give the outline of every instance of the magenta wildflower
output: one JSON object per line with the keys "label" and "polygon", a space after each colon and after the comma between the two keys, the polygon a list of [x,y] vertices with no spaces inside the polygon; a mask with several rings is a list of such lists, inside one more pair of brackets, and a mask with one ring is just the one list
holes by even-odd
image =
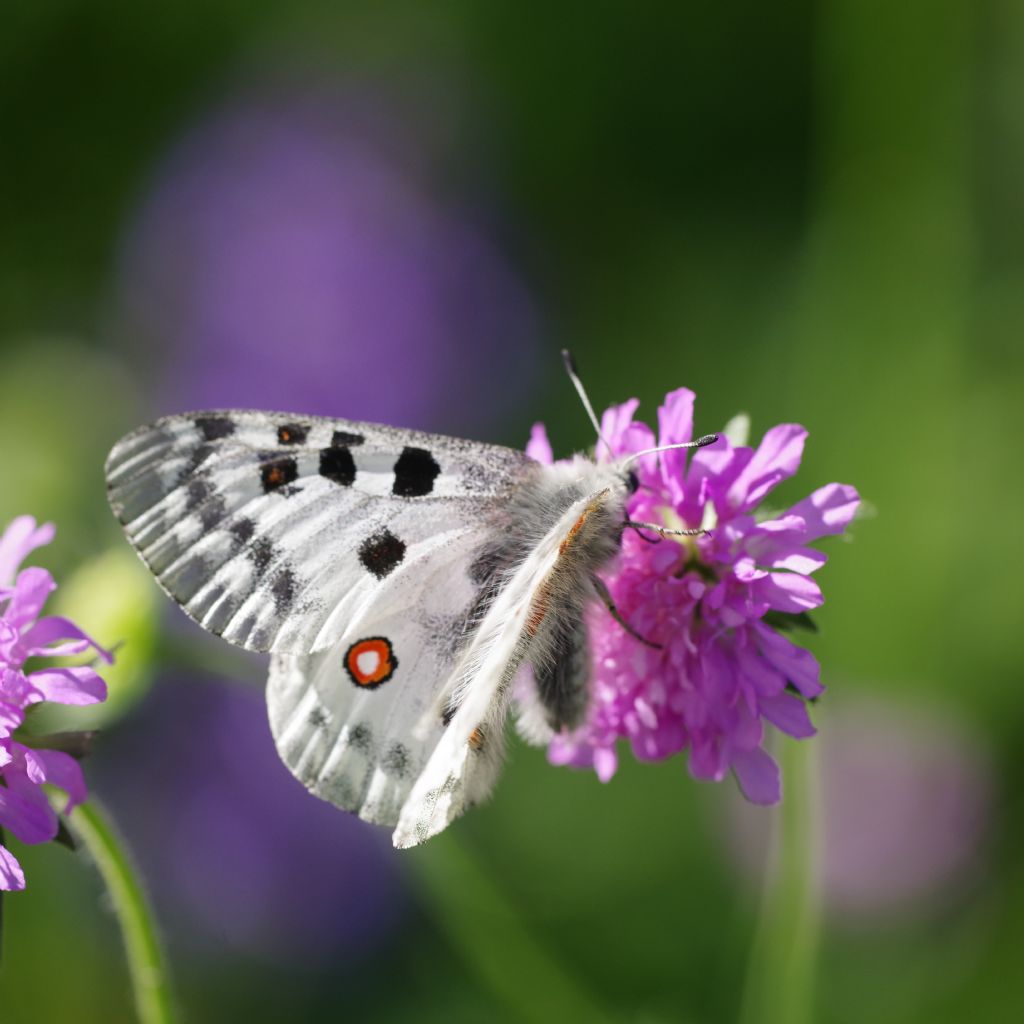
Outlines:
{"label": "magenta wildflower", "polygon": [[[815,734],[804,702],[822,693],[817,660],[773,627],[798,623],[824,599],[811,574],[825,563],[826,556],[806,545],[823,536],[843,532],[860,502],[855,488],[838,483],[824,486],[782,514],[754,514],[774,486],[797,472],[807,431],[788,423],[769,429],[757,449],[732,444],[725,436],[692,454],[682,449],[643,457],[635,467],[640,485],[627,507],[631,519],[677,528],[707,527],[707,535],[677,540],[626,530],[619,559],[603,576],[625,622],[661,649],[644,646],[601,610],[593,612],[591,697],[587,719],[574,733],[556,735],[549,747],[550,762],[593,768],[604,782],[617,771],[616,740],[627,738],[638,760],[661,760],[688,748],[690,774],[699,779],[721,781],[731,769],[748,800],[766,805],[780,800],[779,767],[763,747],[765,721],[796,739]],[[601,429],[612,450],[598,443],[598,460],[608,461],[655,446],[691,441],[694,393],[681,388],[669,394],[659,412],[659,436],[633,418],[637,400],[607,410]],[[526,451],[540,462],[553,461],[544,426],[536,425]]]}
{"label": "magenta wildflower", "polygon": [[[88,666],[45,667],[26,672],[25,665],[31,659],[80,654],[92,648],[108,663],[113,658],[73,623],[62,617],[39,617],[45,602],[56,586],[49,572],[39,567],[18,568],[32,550],[51,541],[55,532],[51,523],[38,526],[32,517],[22,516],[12,521],[0,538],[0,835],[4,829],[26,844],[42,843],[56,838],[59,820],[41,787],[44,782],[66,791],[68,812],[86,798],[86,787],[80,766],[69,754],[56,749],[35,749],[15,739],[15,731],[23,724],[28,707],[43,701],[85,706],[106,699],[106,686],[98,674]],[[25,887],[24,875],[15,856],[0,843],[0,890],[19,890]]]}

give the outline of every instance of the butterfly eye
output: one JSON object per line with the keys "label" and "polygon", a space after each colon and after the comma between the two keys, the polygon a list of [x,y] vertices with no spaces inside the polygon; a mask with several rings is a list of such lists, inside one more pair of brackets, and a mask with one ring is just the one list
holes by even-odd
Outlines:
{"label": "butterfly eye", "polygon": [[626,479],[626,485],[628,493],[631,496],[636,493],[640,485],[639,479],[636,473],[632,470],[628,472]]}

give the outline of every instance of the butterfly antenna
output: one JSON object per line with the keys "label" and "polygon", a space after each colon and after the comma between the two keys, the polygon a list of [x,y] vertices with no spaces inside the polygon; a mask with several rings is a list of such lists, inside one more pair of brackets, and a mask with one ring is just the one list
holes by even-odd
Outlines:
{"label": "butterfly antenna", "polygon": [[569,350],[563,349],[561,353],[566,371],[578,394],[599,439],[606,447],[610,455],[612,451],[610,444],[604,436],[592,405],[579,377],[575,362]]}
{"label": "butterfly antenna", "polygon": [[657,446],[631,454],[622,464],[624,467],[644,456],[669,450],[695,448],[703,447],[715,443],[719,438],[719,434],[709,434],[689,442]]}

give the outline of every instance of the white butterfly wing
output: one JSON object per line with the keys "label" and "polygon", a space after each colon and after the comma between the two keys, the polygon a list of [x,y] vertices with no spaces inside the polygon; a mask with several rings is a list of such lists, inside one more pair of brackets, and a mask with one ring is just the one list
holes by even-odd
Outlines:
{"label": "white butterfly wing", "polygon": [[[351,617],[338,644],[328,650],[305,656],[274,655],[267,688],[270,724],[280,754],[297,778],[314,794],[375,823],[395,826],[402,805],[444,731],[440,715],[428,715],[451,672],[472,610],[478,598],[477,585],[467,571],[477,551],[463,540],[439,545],[419,558],[415,575],[397,573],[380,582],[377,599]],[[427,719],[429,727],[417,732],[416,725]]]}
{"label": "white butterfly wing", "polygon": [[448,547],[451,562],[465,561],[467,552],[485,542],[508,495],[536,465],[518,451],[451,438],[349,421],[256,412],[217,412],[168,417],[127,436],[113,448],[107,464],[109,500],[131,541],[164,588],[197,623],[228,640],[251,650],[302,655],[333,649],[356,621],[387,594],[412,606],[418,600],[416,588],[403,584],[422,575],[420,566]]}
{"label": "white butterfly wing", "polygon": [[[268,690],[271,723],[279,751],[291,770],[312,792],[371,821],[396,825],[395,845],[409,847],[433,835],[489,791],[500,766],[510,683],[564,581],[586,579],[566,549],[607,491],[564,505],[536,529],[554,508],[531,489],[545,471],[519,451],[350,421],[253,412],[218,412],[165,418],[124,438],[112,451],[107,464],[109,499],[128,536],[166,590],[198,624],[247,649],[273,652]],[[517,531],[530,553],[504,575],[480,619],[485,571],[493,570],[492,548]],[[528,532],[511,519],[537,508]],[[454,711],[446,728],[440,712]]]}
{"label": "white butterfly wing", "polygon": [[403,807],[393,836],[395,847],[404,848],[419,844],[443,830],[449,823],[489,792],[499,765],[512,682],[528,652],[550,634],[550,612],[555,614],[566,589],[581,585],[572,542],[587,521],[604,512],[607,490],[581,498],[569,506],[509,576],[462,652],[440,697],[443,702],[458,708],[417,779]]}

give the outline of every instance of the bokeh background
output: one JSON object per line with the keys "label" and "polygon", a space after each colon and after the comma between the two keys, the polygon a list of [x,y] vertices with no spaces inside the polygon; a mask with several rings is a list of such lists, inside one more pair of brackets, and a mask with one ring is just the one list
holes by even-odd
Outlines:
{"label": "bokeh background", "polygon": [[[543,752],[515,744],[495,799],[423,849],[395,855],[385,834],[309,798],[278,763],[264,716],[261,663],[206,638],[167,604],[135,562],[105,507],[101,466],[112,441],[153,414],[206,406],[258,406],[377,420],[522,446],[535,419],[545,420],[561,454],[590,445],[590,430],[556,357],[568,345],[598,406],[636,395],[650,418],[667,389],[694,387],[702,432],[748,410],[756,431],[794,419],[812,431],[802,470],[779,503],[833,480],[856,484],[870,507],[822,573],[827,599],[813,643],[830,690],[817,709],[822,928],[812,1019],[823,1022],[1018,1021],[1024,1011],[1024,805],[1020,445],[1024,432],[1024,7],[1015,0],[801,0],[788,4],[548,4],[183,0],[171,5],[55,0],[7,7],[0,43],[0,522],[25,511],[60,526],[45,563],[63,580],[59,601],[106,642],[125,641],[87,776],[130,842],[160,916],[183,1018],[193,1022],[313,1020],[726,1022],[739,1014],[757,925],[770,811],[745,808],[731,786],[693,783],[681,758],[652,766],[625,761],[612,783],[546,764]],[[18,849],[30,888],[6,899],[0,1014],[3,1021],[129,1021],[132,1010],[116,927],[90,865],[53,845]]]}

